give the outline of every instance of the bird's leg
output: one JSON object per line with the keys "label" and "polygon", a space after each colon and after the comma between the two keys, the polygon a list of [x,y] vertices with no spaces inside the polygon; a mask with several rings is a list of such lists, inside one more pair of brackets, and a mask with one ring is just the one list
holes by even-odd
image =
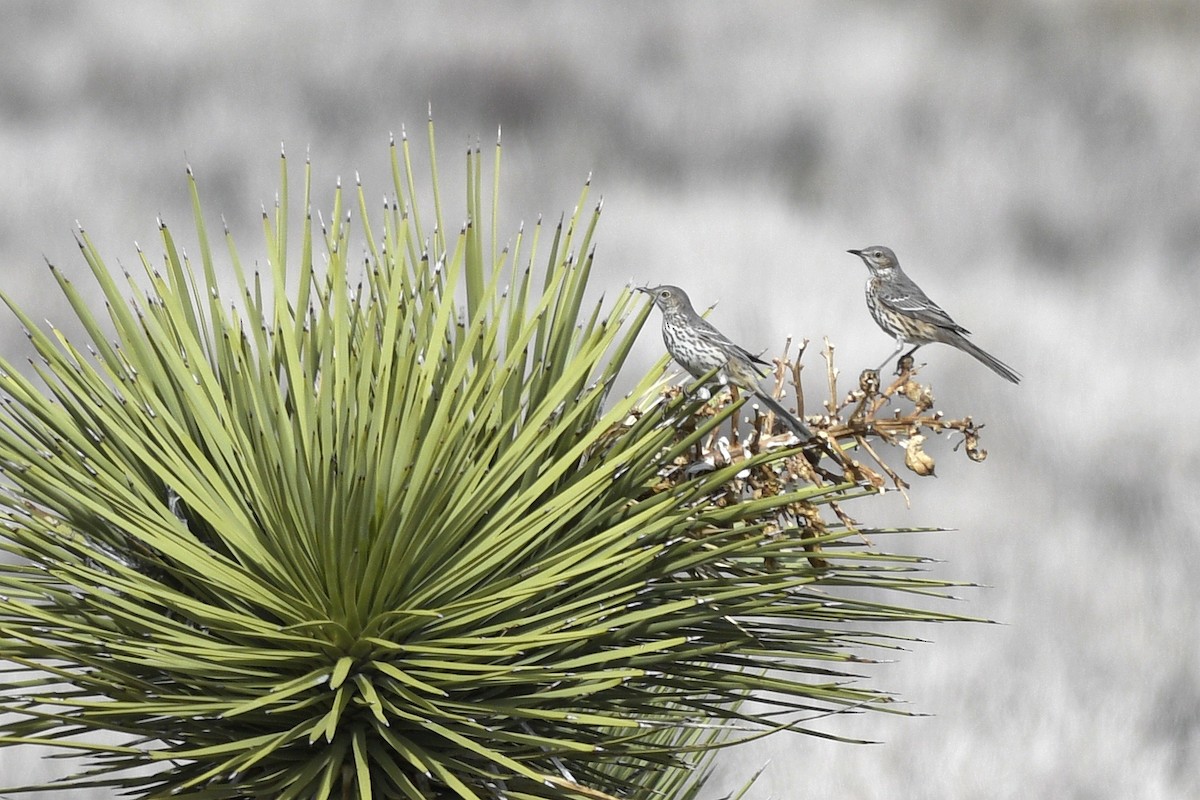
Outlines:
{"label": "bird's leg", "polygon": [[902,337],[898,336],[896,339],[896,346],[893,352],[875,369],[876,373],[881,372],[891,359],[897,356],[903,349],[907,341]]}

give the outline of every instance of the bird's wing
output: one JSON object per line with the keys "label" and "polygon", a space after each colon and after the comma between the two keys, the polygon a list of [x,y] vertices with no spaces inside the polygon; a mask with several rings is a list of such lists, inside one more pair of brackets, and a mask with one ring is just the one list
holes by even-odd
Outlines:
{"label": "bird's wing", "polygon": [[697,332],[702,339],[720,347],[734,357],[739,358],[747,363],[753,371],[763,374],[763,370],[756,368],[755,364],[767,366],[767,362],[763,361],[732,341],[703,318],[697,317],[694,324]]}
{"label": "bird's wing", "polygon": [[964,334],[970,332],[957,323],[939,306],[927,296],[919,286],[906,276],[902,275],[898,279],[894,279],[889,287],[889,291],[879,298],[883,304],[905,314],[912,315],[923,321]]}

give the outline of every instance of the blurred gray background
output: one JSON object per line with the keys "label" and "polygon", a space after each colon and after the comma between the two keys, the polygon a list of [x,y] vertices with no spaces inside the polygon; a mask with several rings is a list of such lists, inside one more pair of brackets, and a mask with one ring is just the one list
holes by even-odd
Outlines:
{"label": "blurred gray background", "polygon": [[[156,214],[192,244],[184,163],[194,165],[213,232],[224,214],[247,262],[262,256],[260,208],[274,202],[281,140],[297,170],[308,148],[316,168],[315,203],[328,214],[334,178],[361,172],[370,203],[390,192],[387,136],[405,124],[421,162],[428,102],[433,102],[447,213],[459,224],[462,151],[479,138],[489,158],[497,127],[503,125],[504,238],[521,222],[570,211],[588,174],[605,201],[594,282],[597,292],[630,282],[679,282],[739,342],[776,351],[788,334],[835,341],[845,385],[893,347],[868,317],[861,294],[866,268],[846,248],[888,243],[918,282],[988,349],[1026,375],[1014,388],[959,352],[935,345],[920,352],[941,409],[984,421],[988,461],[976,465],[938,441],[939,476],[914,485],[911,503],[864,503],[854,510],[866,525],[947,525],[957,532],[879,543],[944,559],[931,574],[988,584],[940,607],[1004,623],[919,628],[928,643],[866,673],[868,682],[894,690],[925,718],[862,716],[826,720],[826,731],[885,740],[865,747],[784,734],[724,755],[706,797],[717,798],[771,760],[751,798],[1178,798],[1200,796],[1200,604],[1197,474],[1197,253],[1200,249],[1200,13],[1195,2],[962,1],[954,2],[527,3],[5,3],[0,9],[0,282],[31,315],[71,326],[43,259],[89,283],[71,231],[79,219],[110,261],[136,266],[135,240],[157,259]],[[0,775],[34,781],[68,769],[32,749],[0,750]],[[0,336],[6,356],[22,362],[30,350],[13,318],[2,317]],[[646,330],[634,358],[643,366],[662,351],[656,331]],[[820,395],[823,369],[813,346],[806,375],[810,397]]]}

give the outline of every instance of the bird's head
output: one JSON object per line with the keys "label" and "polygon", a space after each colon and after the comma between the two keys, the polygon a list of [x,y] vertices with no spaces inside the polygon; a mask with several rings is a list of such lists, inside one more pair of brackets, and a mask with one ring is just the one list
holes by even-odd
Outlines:
{"label": "bird's head", "polygon": [[873,245],[861,250],[850,249],[846,252],[859,256],[871,271],[875,274],[886,273],[899,266],[894,252],[890,248],[880,245]]}
{"label": "bird's head", "polygon": [[691,303],[685,292],[678,287],[669,285],[663,285],[655,287],[638,287],[638,291],[648,294],[659,309],[665,314],[672,314],[691,309]]}

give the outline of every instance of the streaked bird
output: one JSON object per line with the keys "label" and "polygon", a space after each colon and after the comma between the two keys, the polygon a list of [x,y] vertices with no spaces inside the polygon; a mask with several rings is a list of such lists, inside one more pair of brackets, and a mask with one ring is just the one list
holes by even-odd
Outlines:
{"label": "streaked bird", "polygon": [[753,394],[793,432],[803,440],[814,437],[807,425],[758,386],[759,381],[764,375],[762,368],[766,363],[730,340],[695,311],[686,293],[677,286],[663,285],[655,287],[639,287],[638,290],[650,295],[662,314],[662,335],[667,351],[676,362],[695,378],[699,378],[715,370],[717,378],[722,385],[731,384]]}
{"label": "streaked bird", "polygon": [[1015,384],[1020,382],[1020,374],[966,338],[970,332],[958,324],[923,292],[903,271],[894,252],[889,247],[874,245],[863,249],[846,251],[861,258],[871,272],[866,284],[866,301],[871,314],[879,326],[896,340],[896,350],[878,367],[878,372],[907,345],[913,346],[904,356],[910,356],[923,345],[936,342],[944,343],[966,352],[1004,378]]}

